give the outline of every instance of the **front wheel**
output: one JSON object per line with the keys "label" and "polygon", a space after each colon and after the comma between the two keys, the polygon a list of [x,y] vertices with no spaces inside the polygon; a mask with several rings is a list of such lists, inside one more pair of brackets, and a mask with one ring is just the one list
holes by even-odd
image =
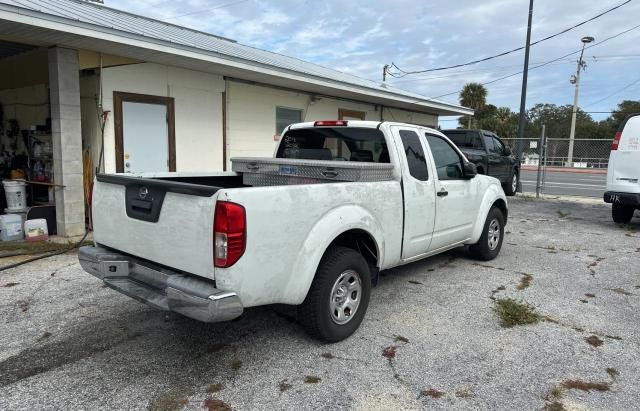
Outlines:
{"label": "front wheel", "polygon": [[371,288],[371,274],[366,260],[357,252],[352,249],[344,247],[331,247],[323,256],[310,289],[305,300],[299,308],[299,318],[308,334],[315,338],[327,342],[335,342],[343,340],[353,334],[362,322],[369,303]]}
{"label": "front wheel", "polygon": [[630,222],[633,216],[635,209],[633,206],[626,205],[620,204],[615,204],[615,202],[612,206],[612,217],[614,222],[620,224],[626,224]]}
{"label": "front wheel", "polygon": [[517,170],[514,170],[511,178],[509,182],[505,185],[504,190],[506,195],[509,196],[514,196],[516,193],[519,180],[519,175]]}
{"label": "front wheel", "polygon": [[483,261],[488,261],[494,259],[500,252],[504,236],[504,216],[501,210],[494,206],[488,213],[481,237],[477,243],[470,246],[469,250],[472,256],[477,259]]}

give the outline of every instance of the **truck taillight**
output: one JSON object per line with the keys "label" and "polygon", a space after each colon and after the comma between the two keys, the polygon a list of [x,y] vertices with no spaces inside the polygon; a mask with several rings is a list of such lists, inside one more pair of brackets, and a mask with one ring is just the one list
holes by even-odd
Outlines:
{"label": "truck taillight", "polygon": [[239,260],[245,251],[246,237],[246,214],[243,206],[230,202],[217,201],[215,209],[214,222],[214,266],[224,268],[231,266]]}
{"label": "truck taillight", "polygon": [[616,150],[618,149],[621,137],[621,132],[619,131],[617,132],[616,133],[614,139],[611,145],[611,151]]}

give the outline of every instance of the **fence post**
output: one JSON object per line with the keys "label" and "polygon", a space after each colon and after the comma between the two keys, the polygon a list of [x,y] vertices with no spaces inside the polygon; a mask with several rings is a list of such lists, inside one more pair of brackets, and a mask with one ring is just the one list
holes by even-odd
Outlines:
{"label": "fence post", "polygon": [[542,130],[540,140],[538,166],[537,174],[536,195],[537,200],[540,195],[542,186],[541,185],[542,162],[544,157],[546,156],[545,149],[546,143],[545,128],[547,127],[543,123]]}

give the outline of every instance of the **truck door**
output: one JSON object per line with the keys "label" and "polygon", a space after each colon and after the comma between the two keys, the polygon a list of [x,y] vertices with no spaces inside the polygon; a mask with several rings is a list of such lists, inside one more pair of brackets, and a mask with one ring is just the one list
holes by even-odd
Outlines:
{"label": "truck door", "polygon": [[426,133],[425,136],[428,143],[437,175],[435,183],[437,196],[436,201],[436,218],[430,252],[459,242],[468,240],[471,236],[474,219],[477,215],[479,204],[478,186],[474,181],[464,178],[462,162],[462,158],[458,151],[442,136]]}
{"label": "truck door", "polygon": [[487,133],[483,133],[483,138],[486,146],[489,170],[487,170],[487,174],[498,179],[502,182],[506,180],[504,163],[503,158],[500,153],[500,147],[496,145],[495,140],[492,135]]}
{"label": "truck door", "polygon": [[403,177],[402,181],[404,201],[404,225],[402,259],[408,259],[418,256],[427,252],[431,242],[435,217],[435,194],[434,177],[430,176],[426,153],[426,147],[416,130],[408,127],[391,127],[394,135],[398,153],[405,153],[400,155],[400,165]]}

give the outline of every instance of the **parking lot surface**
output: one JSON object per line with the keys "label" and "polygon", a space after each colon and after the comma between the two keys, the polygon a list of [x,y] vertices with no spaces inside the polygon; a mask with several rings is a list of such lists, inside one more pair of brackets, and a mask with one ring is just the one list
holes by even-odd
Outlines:
{"label": "parking lot surface", "polygon": [[[239,320],[218,324],[205,324],[157,311],[110,290],[81,270],[73,253],[43,260],[0,273],[0,409],[320,409],[578,409],[609,410],[637,409],[640,391],[640,326],[640,218],[622,228],[611,222],[609,207],[603,203],[517,198],[511,201],[511,212],[501,256],[484,264],[470,259],[462,249],[386,272],[373,292],[366,319],[354,336],[338,344],[324,345],[308,338],[295,320],[295,311],[286,307],[266,307],[248,310]],[[508,298],[534,307],[541,322],[504,328],[495,310],[497,301]]]}

